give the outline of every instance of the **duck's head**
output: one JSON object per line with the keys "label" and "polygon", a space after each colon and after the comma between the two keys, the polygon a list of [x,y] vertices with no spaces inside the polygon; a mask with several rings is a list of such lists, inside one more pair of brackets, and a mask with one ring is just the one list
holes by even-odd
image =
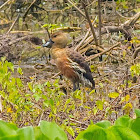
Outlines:
{"label": "duck's head", "polygon": [[63,32],[64,31],[58,31],[54,33],[53,33],[50,38],[49,41],[47,41],[44,45],[43,43],[43,47],[51,48],[56,46],[57,47],[62,48],[66,47],[66,46],[68,42],[68,34]]}

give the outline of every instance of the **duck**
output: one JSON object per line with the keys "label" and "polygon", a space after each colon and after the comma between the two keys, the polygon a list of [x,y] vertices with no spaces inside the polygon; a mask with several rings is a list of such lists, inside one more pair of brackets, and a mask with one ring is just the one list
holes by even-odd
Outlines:
{"label": "duck", "polygon": [[67,45],[69,40],[69,36],[68,33],[61,31],[57,31],[53,33],[52,33],[49,39],[43,46],[44,47],[50,48],[50,52],[51,56],[56,64],[57,67],[60,71],[62,75],[63,75],[72,82],[73,86],[73,91],[77,90],[78,89],[80,90],[79,84],[81,83],[83,86],[91,88],[92,90],[95,89],[95,82],[93,79],[91,71],[89,66],[84,57],[79,53],[71,48],[68,48]]}

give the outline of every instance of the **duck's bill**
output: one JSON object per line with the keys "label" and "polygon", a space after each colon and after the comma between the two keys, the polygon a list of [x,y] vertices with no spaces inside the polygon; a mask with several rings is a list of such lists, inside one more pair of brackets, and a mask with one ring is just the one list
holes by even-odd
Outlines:
{"label": "duck's bill", "polygon": [[54,43],[50,38],[49,41],[48,40],[45,44],[41,45],[44,47],[51,48],[53,43]]}

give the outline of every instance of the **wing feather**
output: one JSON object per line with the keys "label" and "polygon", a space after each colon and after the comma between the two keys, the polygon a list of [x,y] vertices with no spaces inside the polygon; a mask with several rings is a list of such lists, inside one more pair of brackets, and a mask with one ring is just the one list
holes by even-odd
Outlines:
{"label": "wing feather", "polygon": [[67,48],[66,51],[67,57],[68,55],[68,60],[71,65],[71,66],[78,75],[81,83],[85,85],[85,86],[89,86],[94,88],[95,87],[95,83],[92,76],[91,71],[86,61],[85,60],[85,59],[80,53],[76,52],[71,49]]}

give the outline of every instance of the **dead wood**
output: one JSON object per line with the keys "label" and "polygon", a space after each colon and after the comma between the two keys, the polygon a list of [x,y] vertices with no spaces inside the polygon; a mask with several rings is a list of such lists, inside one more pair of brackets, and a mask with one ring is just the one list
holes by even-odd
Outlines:
{"label": "dead wood", "polygon": [[106,50],[93,56],[88,57],[86,60],[87,61],[93,60],[94,59],[108,52],[114,48],[119,46],[121,43],[120,42],[118,43]]}
{"label": "dead wood", "polygon": [[[125,22],[120,26],[108,26],[102,27],[101,31],[101,35],[108,33],[120,32],[124,34],[125,39],[129,41],[131,40],[131,31],[130,31],[139,18],[140,16],[140,12],[135,15],[130,19]],[[80,49],[84,48],[85,47],[89,44],[94,40],[92,37],[93,36],[90,36],[88,41],[84,42],[86,43],[84,44],[83,45]],[[99,32],[97,30],[95,32],[98,39],[99,36]]]}
{"label": "dead wood", "polygon": [[133,59],[135,59],[138,55],[138,54],[140,51],[140,44],[137,46],[139,46],[135,51],[133,55]]}
{"label": "dead wood", "polygon": [[[28,34],[30,35],[25,35],[22,33],[18,33],[14,34],[5,34],[0,36],[0,57],[2,57],[6,56],[6,58],[8,61],[17,60],[21,57],[22,53],[25,50],[23,49],[28,50],[28,47],[32,46],[30,45],[27,46],[26,44],[29,43],[31,44],[32,43],[36,45],[40,45],[42,44],[42,40],[37,37],[32,37],[32,35]],[[25,45],[23,46],[24,41],[26,41]]]}
{"label": "dead wood", "polygon": [[19,18],[20,14],[18,14],[18,15],[12,24],[10,28],[7,33],[8,34],[13,28],[15,24]]}
{"label": "dead wood", "polygon": [[92,25],[91,21],[89,17],[89,15],[86,8],[86,3],[85,5],[86,1],[84,0],[82,0],[82,5],[85,12],[86,18],[90,26],[91,30],[92,33],[95,41],[96,46],[98,46],[98,42],[97,39],[94,28]]}

